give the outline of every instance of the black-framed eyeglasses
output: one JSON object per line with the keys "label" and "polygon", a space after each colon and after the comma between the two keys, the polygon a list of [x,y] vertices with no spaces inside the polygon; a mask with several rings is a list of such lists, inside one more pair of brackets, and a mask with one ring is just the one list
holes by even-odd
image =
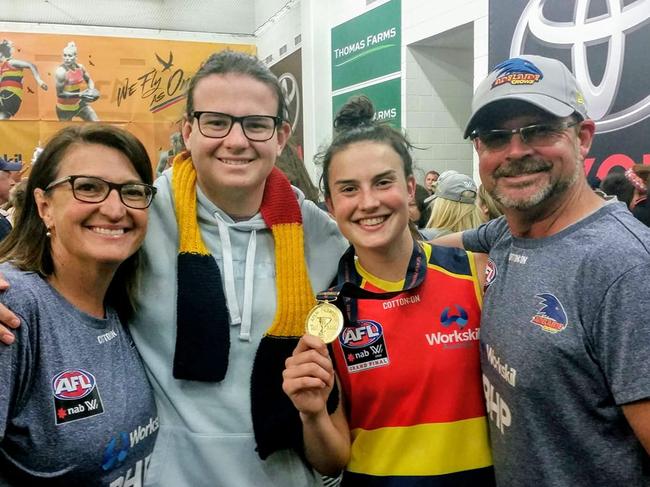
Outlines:
{"label": "black-framed eyeglasses", "polygon": [[51,182],[45,189],[46,192],[64,183],[70,183],[74,198],[80,201],[88,203],[99,203],[105,201],[111,190],[116,189],[119,195],[121,202],[126,206],[133,209],[145,209],[149,207],[157,190],[155,187],[148,184],[135,182],[125,183],[113,183],[97,177],[81,175],[70,175]]}
{"label": "black-framed eyeglasses", "polygon": [[208,111],[194,111],[193,115],[197,120],[199,130],[202,135],[209,138],[223,138],[227,136],[235,123],[240,123],[244,134],[249,140],[261,142],[266,141],[272,138],[278,125],[283,121],[281,117],[265,115],[250,115],[239,117],[233,116],[225,113]]}
{"label": "black-framed eyeglasses", "polygon": [[580,122],[572,119],[567,121],[542,124],[536,124],[513,129],[475,130],[471,132],[470,138],[475,144],[477,139],[485,147],[492,150],[497,150],[505,148],[509,144],[513,134],[519,134],[523,142],[530,146],[546,146],[551,145],[557,141],[558,136],[567,129],[578,124]]}

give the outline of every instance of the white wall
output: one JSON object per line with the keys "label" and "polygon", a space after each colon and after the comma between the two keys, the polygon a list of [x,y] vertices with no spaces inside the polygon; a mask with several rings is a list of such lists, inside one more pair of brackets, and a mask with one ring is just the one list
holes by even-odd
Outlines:
{"label": "white wall", "polygon": [[[91,26],[120,27],[156,30],[254,35],[255,2],[260,0],[94,0],[90,1],[70,0],[0,0],[1,20],[9,22],[26,22],[34,24],[65,24],[70,26],[71,32],[75,34],[77,26]],[[265,0],[269,2],[282,0]]]}
{"label": "white wall", "polygon": [[[443,106],[430,105],[431,120],[435,112],[435,124],[445,120],[448,125],[426,133],[419,131],[415,134],[417,139],[421,137],[427,147],[424,165],[439,168],[450,166],[477,177],[476,163],[470,145],[459,137],[460,129],[469,115],[469,105],[476,78],[481,79],[487,72],[488,0],[457,0],[450,2],[423,0],[402,0],[402,70],[403,74],[402,123],[408,130],[426,128],[418,127],[428,115],[422,113],[426,107],[423,100],[418,100],[418,115],[411,112],[417,102],[412,97],[409,101],[407,90],[415,90],[407,77],[420,78],[432,77],[436,82],[436,96]],[[327,143],[331,137],[331,86],[330,29],[385,2],[378,0],[366,6],[366,0],[302,0],[303,10],[308,3],[311,14],[303,12],[303,54],[307,51],[309,42],[314,54],[310,60],[303,56],[303,80],[306,106],[308,91],[313,90],[315,111],[305,114],[305,128],[313,133],[313,140],[305,139],[305,159],[308,165],[314,152],[320,144]],[[473,23],[474,33],[473,47],[464,52],[434,48],[434,54],[429,56],[441,65],[434,68],[426,59],[424,48],[405,47],[469,23]],[[414,155],[419,161],[421,151],[416,151]],[[320,173],[319,168],[313,168],[314,173]],[[434,104],[432,91],[430,101]]]}
{"label": "white wall", "polygon": [[[270,19],[286,5],[292,3],[290,0],[254,0],[254,19],[255,29],[257,29]],[[235,2],[239,0],[231,0]]]}
{"label": "white wall", "polygon": [[[263,60],[267,60],[268,56],[272,56],[272,60],[269,64],[271,65],[276,63],[281,59],[292,53],[301,47],[301,43],[296,43],[296,36],[302,37],[302,33],[301,2],[297,2],[294,6],[272,21],[265,20],[264,24],[258,33],[255,41],[257,48],[258,57]],[[280,55],[280,51],[283,46],[286,46],[286,52]],[[276,15],[278,11],[269,13],[272,16]]]}
{"label": "white wall", "polygon": [[472,94],[473,54],[470,49],[447,48],[424,46],[411,46],[406,49],[406,75],[404,80],[406,105],[405,127],[411,140],[419,148],[413,152],[416,165],[416,177],[421,183],[427,170],[434,169],[440,172],[453,169],[472,176],[472,144],[462,138],[464,126],[470,115],[470,102]]}
{"label": "white wall", "polygon": [[89,26],[58,24],[40,24],[21,22],[8,22],[0,21],[0,32],[17,32],[86,35],[141,38],[171,40],[179,40],[199,42],[230,43],[255,44],[255,38],[247,35],[241,36],[222,34],[213,34],[198,32],[193,32],[114,27]]}

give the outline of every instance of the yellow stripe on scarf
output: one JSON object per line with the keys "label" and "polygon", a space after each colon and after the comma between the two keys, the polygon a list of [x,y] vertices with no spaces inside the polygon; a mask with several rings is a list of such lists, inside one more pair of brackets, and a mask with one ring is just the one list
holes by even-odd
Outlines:
{"label": "yellow stripe on scarf", "polygon": [[210,252],[205,245],[201,236],[197,218],[196,193],[196,174],[189,153],[184,152],[179,154],[174,158],[173,165],[172,184],[175,201],[176,218],[178,223],[179,239],[179,253],[190,253],[204,255],[210,255]]}
{"label": "yellow stripe on scarf", "polygon": [[273,234],[276,250],[276,286],[278,299],[276,313],[272,326],[267,330],[266,335],[285,337],[298,337],[304,334],[304,322],[309,311],[316,303],[307,273],[304,252],[304,238],[302,225],[298,223],[274,224],[271,229]]}

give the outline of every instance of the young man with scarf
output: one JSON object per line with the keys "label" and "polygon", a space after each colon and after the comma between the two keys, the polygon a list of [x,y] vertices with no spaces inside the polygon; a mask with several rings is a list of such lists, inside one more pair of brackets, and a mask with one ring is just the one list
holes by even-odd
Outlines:
{"label": "young man with scarf", "polygon": [[281,389],[284,362],[303,333],[306,314],[315,303],[315,292],[329,285],[345,245],[331,219],[294,189],[274,165],[289,136],[290,126],[282,119],[284,103],[278,81],[256,58],[233,52],[223,52],[209,58],[189,85],[186,118],[182,130],[187,152],[176,157],[172,169],[157,180],[158,202],[152,213],[145,249],[148,260],[138,316],[131,330],[148,370],[158,401],[161,423],[157,446],[150,464],[149,485],[163,486],[238,485],[320,485],[320,479],[300,459],[301,436],[299,418]]}

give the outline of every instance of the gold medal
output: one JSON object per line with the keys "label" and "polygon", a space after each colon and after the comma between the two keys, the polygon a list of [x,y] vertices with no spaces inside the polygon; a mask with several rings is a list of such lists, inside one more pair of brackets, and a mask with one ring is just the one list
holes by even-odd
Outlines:
{"label": "gold medal", "polygon": [[334,341],[342,330],[344,322],[343,314],[336,306],[326,302],[319,302],[316,306],[311,309],[306,318],[306,332],[311,335],[319,337],[324,343],[330,343]]}

